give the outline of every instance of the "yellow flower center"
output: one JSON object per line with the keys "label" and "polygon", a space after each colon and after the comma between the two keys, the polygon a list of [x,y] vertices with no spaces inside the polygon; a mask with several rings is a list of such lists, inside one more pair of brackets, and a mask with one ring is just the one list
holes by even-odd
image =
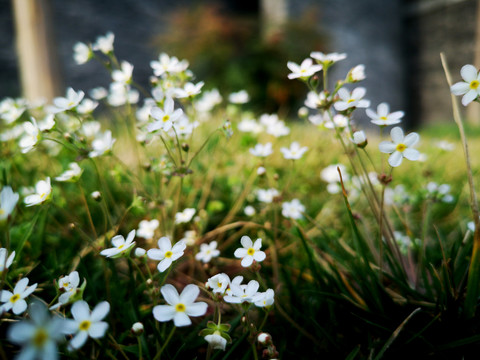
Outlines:
{"label": "yellow flower center", "polygon": [[382,116],[381,115],[380,120],[382,120],[386,121],[387,119],[387,117],[386,116]]}
{"label": "yellow flower center", "polygon": [[0,208],[0,215],[3,215],[5,212],[5,210]]}
{"label": "yellow flower center", "polygon": [[91,325],[91,321],[87,320],[82,321],[79,325],[79,329],[82,331],[88,331],[88,329],[89,329]]}
{"label": "yellow flower center", "polygon": [[221,282],[220,284],[219,282],[217,285],[218,288],[221,288],[222,286]]}
{"label": "yellow flower center", "polygon": [[247,254],[249,255],[253,255],[255,253],[255,249],[254,248],[250,248],[247,250]]}
{"label": "yellow flower center", "polygon": [[170,118],[170,116],[168,115],[164,115],[162,119],[163,122],[167,122]]}
{"label": "yellow flower center", "polygon": [[349,103],[351,103],[355,101],[355,99],[350,99],[346,102]]}
{"label": "yellow flower center", "polygon": [[48,339],[48,333],[42,328],[38,328],[40,329],[37,329],[33,337],[32,341],[35,347],[39,348],[43,348]]}
{"label": "yellow flower center", "polygon": [[167,251],[165,254],[165,258],[169,258],[172,257],[173,254],[172,251]]}
{"label": "yellow flower center", "polygon": [[182,303],[178,303],[177,305],[176,303],[175,310],[178,312],[184,312],[186,309],[185,305]]}
{"label": "yellow flower center", "polygon": [[407,148],[405,144],[401,143],[399,144],[397,144],[396,149],[397,151],[402,152]]}
{"label": "yellow flower center", "polygon": [[118,245],[118,249],[122,249],[124,246],[124,244],[123,244],[119,246]]}
{"label": "yellow flower center", "polygon": [[10,298],[10,302],[13,303],[14,303],[20,299],[20,295],[19,294],[15,294]]}
{"label": "yellow flower center", "polygon": [[480,82],[476,80],[472,80],[474,81],[470,82],[470,88],[475,90],[476,89],[477,89],[480,84]]}

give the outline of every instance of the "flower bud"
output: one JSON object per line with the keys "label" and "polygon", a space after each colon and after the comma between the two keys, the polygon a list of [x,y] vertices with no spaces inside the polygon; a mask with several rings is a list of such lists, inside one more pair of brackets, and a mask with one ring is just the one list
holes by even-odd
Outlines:
{"label": "flower bud", "polygon": [[270,334],[263,332],[257,336],[257,341],[262,345],[267,345],[272,342],[271,341],[272,339]]}
{"label": "flower bud", "polygon": [[309,112],[307,108],[303,106],[299,108],[298,113],[299,118],[307,118],[307,117],[309,114]]}
{"label": "flower bud", "polygon": [[146,250],[142,248],[136,247],[138,248],[136,248],[134,253],[136,257],[141,257],[145,256],[146,252]]}
{"label": "flower bud", "polygon": [[99,191],[95,191],[91,193],[91,197],[96,201],[101,201],[102,197],[100,192]]}
{"label": "flower bud", "polygon": [[144,331],[144,327],[142,323],[141,322],[137,322],[133,324],[131,328],[131,333],[136,336],[140,336]]}
{"label": "flower bud", "polygon": [[353,133],[353,137],[352,141],[360,148],[365,148],[368,143],[366,135],[364,131],[357,131]]}
{"label": "flower bud", "polygon": [[365,73],[365,66],[363,65],[358,65],[353,68],[350,71],[347,76],[347,81],[352,83],[360,81],[365,79],[366,78]]}

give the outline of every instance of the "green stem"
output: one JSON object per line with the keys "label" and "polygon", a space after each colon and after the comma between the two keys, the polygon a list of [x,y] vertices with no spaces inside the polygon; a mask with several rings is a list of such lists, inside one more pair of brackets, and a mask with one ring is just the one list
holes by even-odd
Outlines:
{"label": "green stem", "polygon": [[156,355],[153,360],[158,360],[160,359],[162,354],[172,337],[176,329],[176,326],[174,326],[171,331],[163,345],[160,349],[158,353]]}
{"label": "green stem", "polygon": [[254,340],[253,342],[252,340],[251,346],[252,352],[255,360],[258,360],[258,356],[257,351],[255,344]]}

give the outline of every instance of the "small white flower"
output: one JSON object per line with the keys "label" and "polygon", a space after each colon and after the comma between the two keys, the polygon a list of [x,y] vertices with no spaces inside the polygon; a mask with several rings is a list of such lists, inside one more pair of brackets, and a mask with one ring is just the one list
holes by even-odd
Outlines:
{"label": "small white flower", "polygon": [[4,271],[10,267],[13,262],[15,255],[15,251],[12,251],[10,255],[10,256],[7,257],[8,253],[6,249],[4,248],[0,248],[0,277]]}
{"label": "small white flower", "polygon": [[325,54],[321,52],[312,52],[310,55],[311,57],[321,63],[325,66],[330,66],[334,63],[342,60],[346,58],[348,56],[344,53],[340,53],[332,52],[334,53]]}
{"label": "small white flower", "polygon": [[357,131],[353,133],[353,137],[352,142],[355,144],[360,147],[365,147],[367,144],[367,138],[365,133],[362,129],[361,131]]}
{"label": "small white flower", "polygon": [[160,261],[157,267],[160,272],[163,272],[171,266],[173,262],[183,256],[186,246],[185,242],[181,240],[172,247],[171,240],[167,237],[161,237],[158,241],[158,249],[150,249],[147,251],[147,255],[150,259]]}
{"label": "small white flower", "polygon": [[100,132],[101,128],[101,124],[97,121],[90,121],[86,122],[83,122],[82,126],[80,130],[87,138],[93,138]]}
{"label": "small white flower", "polygon": [[351,94],[347,89],[343,88],[338,90],[338,95],[340,98],[340,100],[334,103],[334,108],[338,111],[344,111],[351,108],[366,108],[370,106],[370,101],[362,99],[366,93],[366,89],[362,87],[354,89]]}
{"label": "small white flower", "polygon": [[47,177],[46,180],[40,180],[35,186],[35,193],[26,197],[24,201],[27,207],[40,204],[50,199],[52,190],[50,177]]}
{"label": "small white flower", "polygon": [[[19,194],[14,192],[10,186],[5,186],[0,193],[0,223],[6,220],[12,213],[19,199]],[[0,261],[0,269],[3,264]]]}
{"label": "small white flower", "polygon": [[451,86],[450,91],[451,89],[452,94],[459,96],[460,95],[464,95],[462,99],[462,105],[466,106],[473,101],[477,99],[480,94],[480,74],[477,70],[473,65],[464,65],[461,69],[461,75],[464,81],[462,82],[458,82]]}
{"label": "small white flower", "polygon": [[108,257],[116,258],[128,254],[135,244],[134,240],[136,231],[133,230],[128,233],[126,241],[122,235],[117,235],[112,238],[111,242],[114,247],[103,250],[99,253],[102,255]]}
{"label": "small white flower", "polygon": [[216,331],[212,334],[207,335],[203,338],[209,343],[209,346],[213,349],[217,349],[225,351],[226,346],[227,344],[227,340],[223,337],[221,335],[219,331]]}
{"label": "small white flower", "polygon": [[312,59],[308,58],[303,60],[301,64],[299,65],[295,63],[290,61],[287,63],[287,67],[293,72],[287,75],[289,79],[301,78],[305,79],[311,76],[322,69],[322,65],[314,65]]}
{"label": "small white flower", "polygon": [[63,305],[68,304],[77,292],[78,287],[80,283],[79,275],[77,271],[73,271],[68,275],[60,278],[58,283],[59,289],[57,289],[61,292],[58,303],[50,307],[50,311],[56,309]]}
{"label": "small white flower", "polygon": [[40,139],[40,130],[35,119],[31,116],[31,122],[27,122],[23,123],[23,127],[26,134],[20,139],[19,144],[22,153],[26,153],[33,149]]}
{"label": "small white flower", "polygon": [[212,290],[213,294],[214,293],[224,294],[230,284],[230,279],[227,274],[223,273],[220,273],[208,279],[206,283],[206,287]]}
{"label": "small white flower", "polygon": [[140,257],[138,258],[145,256],[147,252],[145,249],[138,247],[135,250],[134,255],[135,253],[135,257]]}
{"label": "small white flower", "polygon": [[23,278],[18,281],[14,288],[12,292],[8,290],[2,290],[0,293],[0,302],[3,302],[4,304],[0,306],[0,313],[6,312],[12,310],[14,314],[18,315],[24,312],[27,308],[27,304],[24,299],[34,292],[38,284],[34,284],[27,287],[29,280],[28,278]]}
{"label": "small white flower", "polygon": [[441,201],[445,203],[451,203],[454,201],[454,197],[450,194],[449,194],[451,186],[447,184],[443,184],[439,185],[437,183],[433,182],[429,182],[426,187],[428,193],[428,197],[434,200],[434,201],[438,200]]}
{"label": "small white flower", "polygon": [[96,138],[92,142],[92,151],[90,151],[89,156],[91,158],[97,157],[110,152],[116,140],[115,138],[112,138],[112,134],[110,130],[106,130],[102,135],[102,133],[98,134]]}
{"label": "small white flower", "polygon": [[257,293],[259,287],[259,283],[255,280],[251,280],[248,284],[244,285],[240,283],[244,278],[241,276],[237,276],[231,281],[230,286],[224,298],[224,301],[228,303],[236,303],[251,302]]}
{"label": "small white flower", "polygon": [[250,100],[249,95],[246,90],[241,90],[237,92],[235,92],[230,94],[228,98],[230,103],[237,104],[244,104],[248,102]]}
{"label": "small white flower", "polygon": [[101,321],[106,317],[110,310],[110,304],[106,301],[99,303],[91,312],[88,303],[82,300],[76,302],[72,305],[71,312],[74,319],[67,319],[67,328],[70,333],[75,334],[69,344],[69,349],[78,349],[83,346],[89,337],[96,339],[103,337],[108,329],[108,322]]}
{"label": "small white flower", "polygon": [[122,61],[121,66],[121,68],[112,71],[112,77],[113,81],[121,83],[126,84],[130,83],[132,79],[132,75],[134,66],[128,62],[126,61]]}
{"label": "small white flower", "polygon": [[194,84],[190,82],[189,82],[185,84],[183,89],[179,88],[174,91],[175,96],[178,98],[186,98],[191,97],[200,94],[202,86],[203,88],[204,83],[202,80],[200,83]]}
{"label": "small white flower", "polygon": [[157,121],[150,123],[147,127],[147,131],[151,132],[162,129],[162,130],[167,131],[172,127],[173,123],[179,119],[183,114],[183,109],[174,109],[174,102],[172,98],[168,97],[165,101],[163,110],[157,107],[153,107],[151,110],[151,116]]}
{"label": "small white flower", "polygon": [[453,151],[455,148],[455,144],[445,140],[443,140],[435,142],[435,146],[442,150],[447,151]]}
{"label": "small white flower", "polygon": [[54,107],[53,109],[53,113],[57,113],[73,109],[81,102],[85,95],[83,91],[77,92],[71,88],[68,87],[66,97],[58,97],[53,100]]}
{"label": "small white flower", "polygon": [[255,215],[256,211],[254,207],[250,205],[249,205],[245,207],[244,210],[245,215],[252,217],[251,216]]}
{"label": "small white flower", "polygon": [[405,136],[401,128],[400,127],[396,127],[391,130],[391,137],[394,142],[384,141],[379,144],[379,148],[381,152],[391,154],[388,160],[389,164],[393,167],[397,167],[401,164],[404,157],[412,161],[418,160],[420,155],[419,151],[413,148],[412,147],[418,142],[420,138],[417,133],[413,132]]}
{"label": "small white flower", "polygon": [[[326,120],[324,124],[325,128],[330,129],[334,129],[336,128],[341,130],[347,127],[349,122],[349,118],[348,117],[341,114],[335,114],[331,120],[330,119]],[[325,118],[323,119],[327,119],[327,115],[323,117]]]}
{"label": "small white flower", "polygon": [[250,148],[249,151],[252,155],[259,157],[266,157],[272,154],[273,152],[272,148],[272,144],[269,142],[265,144],[257,143],[254,148]]}
{"label": "small white flower", "polygon": [[64,172],[59,176],[55,178],[56,181],[65,182],[73,182],[77,181],[80,177],[83,171],[77,163],[73,162],[68,165],[69,169]]}
{"label": "small white flower", "polygon": [[259,166],[257,169],[257,175],[261,176],[265,174],[266,172],[266,168],[262,166]]}
{"label": "small white flower", "polygon": [[164,298],[168,305],[158,305],[153,308],[153,315],[156,320],[162,322],[173,320],[176,327],[179,327],[191,325],[190,317],[196,317],[205,315],[208,307],[207,303],[203,302],[195,302],[200,293],[198,286],[191,284],[187,285],[180,295],[173,285],[168,284],[163,286],[160,290]]}
{"label": "small white flower", "polygon": [[108,91],[103,87],[97,87],[90,90],[90,95],[93,99],[97,100],[101,100],[107,97],[108,95]]}
{"label": "small white flower", "polygon": [[262,240],[263,239],[259,238],[253,243],[249,236],[242,236],[241,241],[243,248],[239,248],[235,250],[234,255],[237,258],[242,258],[241,265],[244,267],[248,267],[252,265],[253,261],[260,262],[266,258],[266,254],[262,251],[260,249],[262,245]]}
{"label": "small white flower", "polygon": [[159,226],[159,221],[156,219],[155,219],[148,221],[149,220],[144,220],[140,221],[138,230],[137,231],[137,236],[140,237],[147,239],[147,240],[153,238],[155,231]]}
{"label": "small white flower", "polygon": [[173,74],[181,72],[187,70],[189,63],[185,60],[179,61],[177,57],[170,57],[165,53],[160,53],[158,61],[150,61],[150,65],[153,70],[155,76],[161,76],[167,73]]}
{"label": "small white flower", "polygon": [[192,246],[195,244],[196,240],[196,235],[197,235],[195,230],[187,230],[189,231],[185,231],[183,238],[182,237],[181,241],[184,241],[187,246]]}
{"label": "small white flower", "polygon": [[274,123],[268,125],[266,129],[266,133],[272,135],[276,137],[287,136],[290,132],[290,128],[286,126],[284,121],[280,120],[279,120]]}
{"label": "small white flower", "polygon": [[98,102],[87,98],[85,98],[77,107],[77,112],[80,114],[89,114],[93,112],[97,107],[99,104]]}
{"label": "small white flower", "polygon": [[308,147],[300,147],[299,143],[297,142],[293,142],[290,146],[290,148],[288,148],[282,147],[280,150],[282,153],[285,159],[290,159],[295,160],[300,159],[303,155],[308,149]]}
{"label": "small white flower", "polygon": [[360,64],[351,69],[348,75],[347,76],[347,80],[350,82],[356,82],[364,80],[366,78],[365,71],[365,66],[361,64]]}
{"label": "small white flower", "polygon": [[55,125],[55,115],[53,114],[48,114],[44,119],[38,122],[38,127],[40,131],[45,132],[46,132],[52,129]]}
{"label": "small white flower", "polygon": [[389,105],[386,103],[382,103],[377,106],[377,113],[370,109],[366,109],[367,116],[371,118],[371,123],[381,126],[385,126],[397,124],[401,122],[401,118],[405,115],[403,111],[398,111],[390,113]]}
{"label": "small white flower", "polygon": [[175,224],[186,223],[190,221],[193,217],[196,211],[194,208],[187,208],[180,212],[176,213],[175,216]]}
{"label": "small white flower", "polygon": [[201,98],[196,100],[194,104],[196,110],[202,113],[205,113],[211,111],[214,107],[222,102],[222,98],[218,90],[216,89],[212,89],[212,90],[204,92]]}
{"label": "small white flower", "polygon": [[238,124],[237,129],[242,132],[249,132],[254,134],[258,134],[262,132],[263,131],[263,127],[254,119],[243,118]]}
{"label": "small white flower", "polygon": [[307,100],[306,98],[304,105],[312,109],[317,109],[321,107],[325,102],[326,101],[326,97],[324,92],[322,92],[318,94],[312,91],[310,91],[307,95]]}
{"label": "small white flower", "polygon": [[198,252],[195,256],[196,259],[203,262],[203,263],[207,263],[210,262],[213,257],[217,257],[220,255],[220,251],[217,248],[217,243],[216,241],[212,241],[212,242],[208,244],[202,243],[204,244],[200,244],[200,252]]}
{"label": "small white flower", "polygon": [[139,99],[139,93],[137,90],[133,89],[128,85],[122,83],[116,82],[112,82],[109,87],[109,92],[107,97],[107,101],[109,105],[116,107],[124,105],[127,103],[132,104],[136,104]]}
{"label": "small white flower", "polygon": [[268,307],[274,304],[274,291],[273,289],[269,289],[265,292],[260,292],[256,294],[252,301],[257,307]]}
{"label": "small white flower", "polygon": [[23,346],[21,352],[17,355],[16,359],[44,359],[55,360],[59,358],[57,350],[57,343],[64,341],[66,329],[66,320],[57,316],[50,317],[45,305],[38,301],[31,304],[29,308],[29,320],[24,320],[12,324],[8,330],[7,336],[10,342]]}
{"label": "small white flower", "polygon": [[258,189],[257,192],[257,198],[260,202],[269,203],[273,202],[273,199],[280,194],[277,189],[271,188],[269,189]]}
{"label": "small white flower", "polygon": [[73,57],[76,63],[80,65],[85,63],[87,62],[91,59],[92,55],[91,51],[89,46],[81,42],[77,42],[73,47],[74,53]]}
{"label": "small white flower", "polygon": [[305,211],[305,206],[301,204],[299,200],[298,199],[294,199],[290,202],[286,202],[282,203],[282,215],[287,218],[295,219],[299,219],[302,218],[302,213],[306,212]]}
{"label": "small white flower", "polygon": [[340,177],[337,168],[339,168],[342,174],[342,176],[344,180],[348,178],[347,174],[347,170],[345,166],[341,164],[334,164],[328,166],[324,169],[321,171],[320,176],[325,182],[329,183],[333,183],[340,182]]}
{"label": "small white flower", "polygon": [[107,54],[113,51],[113,44],[115,36],[112,32],[108,32],[105,36],[101,36],[97,38],[96,42],[92,45],[93,50],[97,51],[101,51],[102,53]]}

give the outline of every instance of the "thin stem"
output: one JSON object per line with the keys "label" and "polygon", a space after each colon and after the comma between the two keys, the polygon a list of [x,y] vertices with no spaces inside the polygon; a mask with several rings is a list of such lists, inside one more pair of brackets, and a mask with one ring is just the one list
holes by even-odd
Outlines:
{"label": "thin stem", "polygon": [[160,359],[163,352],[166,347],[171,339],[176,329],[176,326],[174,326],[171,331],[163,345],[160,349],[156,356],[155,356],[153,360],[158,360]]}

